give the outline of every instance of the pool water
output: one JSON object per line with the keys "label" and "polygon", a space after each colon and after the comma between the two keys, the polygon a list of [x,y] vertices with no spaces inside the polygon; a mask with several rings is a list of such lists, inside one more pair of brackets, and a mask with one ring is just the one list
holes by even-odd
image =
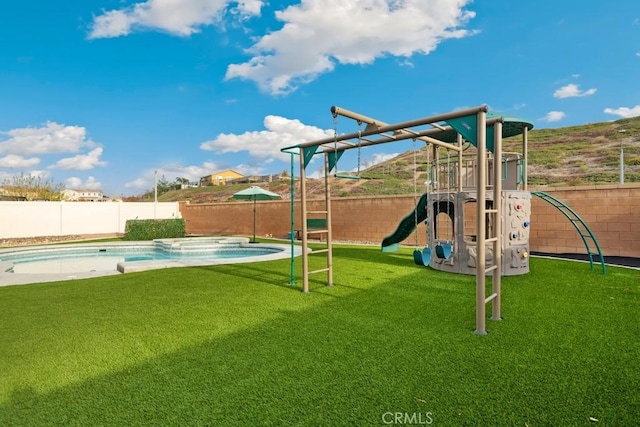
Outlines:
{"label": "pool water", "polygon": [[0,261],[5,261],[13,263],[10,273],[40,274],[61,273],[72,273],[98,271],[116,270],[119,263],[132,263],[146,261],[201,260],[215,260],[262,256],[278,252],[282,250],[267,247],[251,246],[243,246],[239,244],[204,244],[195,245],[191,243],[177,247],[170,247],[159,245],[143,247],[139,246],[126,247],[67,247],[47,248],[31,251],[17,251],[12,253],[0,254]]}
{"label": "pool water", "polygon": [[121,257],[102,256],[104,257],[95,257],[63,258],[34,261],[16,262],[11,270],[13,273],[40,274],[69,273],[75,273],[91,271],[116,270],[118,262],[123,262],[125,258]]}
{"label": "pool water", "polygon": [[267,250],[218,250],[214,252],[195,254],[168,253],[159,251],[148,251],[142,252],[138,251],[128,254],[116,254],[112,251],[87,254],[78,253],[57,255],[51,254],[11,259],[11,256],[2,259],[14,263],[12,271],[18,273],[36,274],[41,273],[70,273],[106,270],[115,270],[119,262],[129,262],[159,260],[169,260],[195,258],[208,259],[236,258],[265,255],[274,252]]}
{"label": "pool water", "polygon": [[0,249],[0,286],[6,286],[90,278],[168,268],[212,266],[227,264],[252,263],[297,257],[303,253],[300,246],[288,244],[269,243],[249,244],[249,238],[232,236],[213,236],[166,239],[158,239],[153,241],[133,242],[78,243],[67,245],[35,246]]}

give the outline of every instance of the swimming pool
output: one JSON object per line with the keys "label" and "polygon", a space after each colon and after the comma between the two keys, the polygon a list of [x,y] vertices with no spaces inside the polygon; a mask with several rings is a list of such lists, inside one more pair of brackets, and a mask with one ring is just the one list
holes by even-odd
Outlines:
{"label": "swimming pool", "polygon": [[[46,246],[4,249],[0,249],[0,285],[29,283],[90,277],[163,268],[263,261],[291,257],[291,246],[284,244],[250,244],[248,238],[232,237],[200,238],[162,239],[149,242],[115,242]],[[294,247],[294,256],[301,255],[301,248]]]}

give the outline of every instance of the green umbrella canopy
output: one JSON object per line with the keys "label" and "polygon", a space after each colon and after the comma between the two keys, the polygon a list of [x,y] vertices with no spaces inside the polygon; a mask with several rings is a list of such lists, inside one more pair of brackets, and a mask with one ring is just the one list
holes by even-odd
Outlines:
{"label": "green umbrella canopy", "polygon": [[256,200],[270,200],[279,199],[282,197],[275,193],[269,191],[257,186],[252,186],[248,188],[237,192],[232,195],[232,198],[236,199],[245,200],[253,200],[253,237],[252,242],[255,243],[256,241]]}
{"label": "green umbrella canopy", "polygon": [[280,195],[269,191],[262,188],[258,186],[252,186],[248,188],[237,192],[232,195],[232,199],[249,200],[270,200],[279,199],[282,197]]}

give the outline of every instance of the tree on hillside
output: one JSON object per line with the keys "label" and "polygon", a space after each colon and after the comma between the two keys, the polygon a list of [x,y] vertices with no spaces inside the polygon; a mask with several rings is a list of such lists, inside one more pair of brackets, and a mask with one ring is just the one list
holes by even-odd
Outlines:
{"label": "tree on hillside", "polygon": [[23,171],[20,174],[3,180],[2,184],[4,195],[23,197],[29,200],[33,200],[58,201],[62,200],[63,195],[62,193],[65,188],[64,184],[55,184],[52,178],[46,180],[39,176],[26,175]]}
{"label": "tree on hillside", "polygon": [[173,188],[171,184],[169,182],[163,174],[157,181],[156,186],[158,196],[167,192]]}
{"label": "tree on hillside", "polygon": [[182,177],[178,177],[175,179],[175,183],[174,188],[177,190],[183,189],[182,188],[183,185],[187,185],[189,184],[189,180],[186,178]]}
{"label": "tree on hillside", "polygon": [[[182,177],[177,177],[174,182],[169,182],[163,174],[158,180],[156,184],[157,186],[157,194],[160,195],[172,190],[181,190],[183,185],[189,184],[189,179]],[[153,189],[152,189],[149,194],[153,194]]]}

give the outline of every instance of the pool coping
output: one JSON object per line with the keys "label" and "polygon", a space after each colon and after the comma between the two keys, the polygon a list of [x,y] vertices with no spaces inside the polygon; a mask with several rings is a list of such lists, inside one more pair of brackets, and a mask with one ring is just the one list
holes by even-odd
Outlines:
{"label": "pool coping", "polygon": [[[13,263],[9,261],[0,261],[0,287],[7,286],[84,279],[168,268],[207,266],[228,264],[251,263],[290,258],[292,246],[288,244],[266,243],[249,243],[249,238],[231,237],[229,238],[211,238],[207,240],[219,240],[232,243],[240,243],[240,247],[247,247],[267,249],[277,249],[277,252],[264,255],[233,258],[208,259],[195,257],[176,260],[155,260],[124,262],[118,263],[114,270],[97,270],[88,272],[28,274],[8,272],[13,267]],[[159,239],[152,242],[144,241],[89,243],[78,243],[59,245],[41,245],[6,248],[0,249],[0,254],[6,253],[25,252],[49,249],[63,250],[68,249],[69,251],[80,248],[137,247],[150,247],[156,242],[166,245],[173,245],[173,243],[203,241],[203,238],[183,238],[181,239]],[[293,249],[293,257],[302,255],[302,247],[295,245]]]}

